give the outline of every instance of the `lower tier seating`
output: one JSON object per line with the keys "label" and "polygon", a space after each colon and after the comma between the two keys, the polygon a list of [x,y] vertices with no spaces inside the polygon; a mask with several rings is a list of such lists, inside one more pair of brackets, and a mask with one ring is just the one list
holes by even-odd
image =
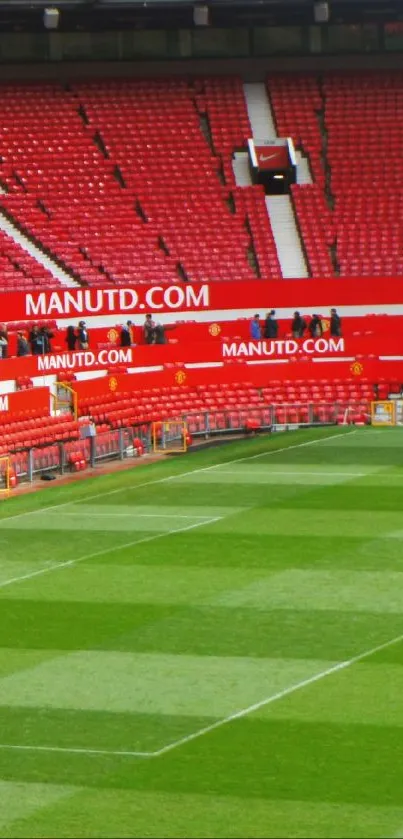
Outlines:
{"label": "lower tier seating", "polygon": [[[209,432],[218,433],[268,426],[274,423],[368,423],[370,415],[370,404],[373,399],[385,399],[391,393],[399,393],[402,385],[396,380],[381,380],[375,384],[364,378],[357,382],[354,378],[343,380],[272,380],[267,386],[258,388],[251,382],[155,388],[146,390],[82,398],[79,405],[80,420],[75,420],[69,416],[43,416],[34,411],[9,416],[0,414],[0,457],[10,457],[12,467],[17,476],[28,474],[29,449],[34,472],[60,467],[60,443],[63,443],[65,467],[77,471],[89,464],[90,452],[89,439],[81,439],[80,428],[90,418],[95,422],[97,430],[96,444],[98,458],[118,456],[120,429],[126,428],[123,442],[124,448],[134,450],[138,439],[147,437],[151,423],[186,418],[189,434]],[[2,460],[0,472],[4,475],[6,461]]]}
{"label": "lower tier seating", "polygon": [[[261,419],[261,424],[268,425],[272,422],[269,410],[273,405],[280,416],[284,416],[285,405],[290,408],[292,417],[288,422],[309,422],[311,404],[321,411],[328,421],[341,421],[340,416],[345,417],[346,411],[352,411],[352,416],[369,414],[369,405],[376,395],[376,389],[367,379],[358,383],[352,379],[347,381],[273,382],[265,388],[258,388],[251,383],[227,385],[211,385],[192,387],[177,387],[146,390],[132,393],[112,394],[102,397],[90,397],[80,400],[79,411],[81,416],[90,415],[96,423],[108,423],[111,428],[145,424],[165,419],[188,417],[190,431],[202,422],[202,414],[209,413],[210,429],[232,427],[227,415],[232,413],[235,427],[243,426],[243,420],[253,413]],[[393,383],[385,383],[384,387],[390,390]],[[395,387],[401,386],[394,382]],[[285,420],[277,419],[279,423]]]}
{"label": "lower tier seating", "polygon": [[70,416],[44,416],[34,411],[26,411],[20,415],[13,415],[12,419],[5,414],[4,418],[0,413],[0,456],[5,456],[23,449],[46,446],[57,441],[67,441],[79,438],[79,423]]}

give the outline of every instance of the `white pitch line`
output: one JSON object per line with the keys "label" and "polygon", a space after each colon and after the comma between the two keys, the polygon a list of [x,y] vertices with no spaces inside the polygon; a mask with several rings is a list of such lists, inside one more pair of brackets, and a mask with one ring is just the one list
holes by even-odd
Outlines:
{"label": "white pitch line", "polygon": [[[183,477],[219,468],[222,464],[215,464],[211,466],[199,468],[175,475],[135,484],[130,487],[120,487],[116,489],[72,501],[64,502],[35,510],[28,511],[4,518],[0,523],[24,517],[32,515],[51,511],[78,504],[82,501],[88,501],[107,496],[131,489],[137,489],[147,486],[163,483]],[[7,587],[18,582],[36,577],[64,567],[73,566],[79,563],[105,554],[117,548],[109,548],[97,552],[43,568],[36,571],[0,582],[0,589]],[[355,429],[345,434],[335,434],[321,438],[289,446],[282,447],[277,449],[227,461],[224,465],[230,465],[268,455],[272,455],[299,448],[317,444],[322,442],[356,433]],[[168,531],[118,546],[122,549],[153,540],[177,532],[181,532],[212,523],[222,519],[222,517],[217,517],[202,521],[189,526]]]}
{"label": "white pitch line", "polygon": [[79,509],[77,512],[64,512],[62,517],[69,516],[88,518],[91,517],[97,518],[101,517],[102,518],[110,517],[115,518],[121,517],[140,518],[152,518],[175,519],[189,519],[196,520],[194,519],[206,520],[212,517],[205,515],[192,515],[170,514],[157,514],[129,512],[125,513],[107,513],[103,512],[95,513],[87,513]]}
{"label": "white pitch line", "polygon": [[168,482],[180,478],[205,472],[225,466],[260,458],[267,456],[273,456],[280,453],[326,442],[333,439],[337,439],[358,433],[358,428],[354,430],[339,434],[334,434],[312,440],[286,446],[252,455],[245,456],[221,463],[199,468],[160,478],[129,485],[122,486],[114,489],[78,498],[77,500],[62,502],[37,509],[15,514],[0,519],[0,529],[3,522],[13,519],[19,519],[29,515],[38,514],[86,502],[116,494]]}
{"label": "white pitch line", "polygon": [[223,517],[219,516],[198,522],[182,527],[176,528],[136,540],[107,548],[69,560],[42,568],[32,572],[0,582],[0,589],[7,587],[15,583],[31,579],[62,568],[73,566],[85,561],[119,550],[142,544],[177,533],[185,532],[202,526],[220,521]]}
{"label": "white pitch line", "polygon": [[234,721],[245,717],[252,713],[300,690],[322,680],[328,676],[350,667],[369,657],[402,641],[403,639],[403,633],[391,639],[351,658],[338,663],[317,674],[278,692],[264,699],[234,713],[216,722],[161,748],[154,753],[154,756],[160,756],[169,752],[189,742],[191,742],[205,735]]}
{"label": "white pitch line", "polygon": [[8,744],[0,743],[0,749],[6,750],[58,752],[94,755],[139,757],[150,758],[160,757],[184,745],[202,737],[235,721],[243,718],[262,708],[274,703],[294,693],[320,681],[335,673],[348,668],[393,645],[403,641],[403,634],[402,634],[343,661],[337,663],[314,675],[292,685],[255,703],[237,711],[211,724],[168,744],[157,750],[148,752],[144,751],[112,750],[60,747],[37,745]]}
{"label": "white pitch line", "polygon": [[39,746],[16,744],[0,744],[0,750],[29,751],[36,751],[43,752],[76,754],[93,755],[131,757],[155,757],[155,752],[122,750],[114,750],[85,748],[49,746],[39,745]]}
{"label": "white pitch line", "polygon": [[[267,473],[268,476],[280,476],[284,477],[291,476],[312,476],[319,477],[323,476],[328,477],[364,477],[368,475],[368,473],[354,472],[328,472],[320,471],[322,472],[308,471],[274,471],[270,469]],[[243,475],[250,475],[256,477],[260,473],[246,470],[220,470],[219,474],[228,475],[239,478]]]}

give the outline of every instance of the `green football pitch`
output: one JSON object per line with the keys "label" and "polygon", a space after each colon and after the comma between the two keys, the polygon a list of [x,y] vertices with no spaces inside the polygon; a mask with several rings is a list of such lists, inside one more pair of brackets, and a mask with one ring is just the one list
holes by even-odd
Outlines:
{"label": "green football pitch", "polygon": [[327,428],[272,435],[218,447],[0,502],[0,837],[403,837],[403,430]]}

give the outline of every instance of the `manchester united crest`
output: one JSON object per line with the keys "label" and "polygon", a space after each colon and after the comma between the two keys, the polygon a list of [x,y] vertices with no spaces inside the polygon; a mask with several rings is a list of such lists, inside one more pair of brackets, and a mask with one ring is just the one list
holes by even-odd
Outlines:
{"label": "manchester united crest", "polygon": [[117,390],[118,386],[118,382],[116,378],[115,377],[111,377],[109,380],[109,389],[113,392],[115,392]]}
{"label": "manchester united crest", "polygon": [[351,364],[350,369],[353,375],[358,376],[360,376],[363,372],[363,366],[360,362],[356,361]]}
{"label": "manchester united crest", "polygon": [[110,343],[112,343],[116,344],[118,340],[119,335],[117,330],[115,328],[111,328],[108,332],[107,334],[107,338]]}
{"label": "manchester united crest", "polygon": [[328,319],[324,318],[322,318],[321,321],[323,332],[328,332],[330,329],[330,322]]}
{"label": "manchester united crest", "polygon": [[181,385],[185,382],[187,377],[185,372],[186,371],[180,370],[175,373],[175,380],[177,384]]}
{"label": "manchester united crest", "polygon": [[217,337],[221,332],[221,327],[218,323],[214,323],[209,325],[209,332],[213,337]]}

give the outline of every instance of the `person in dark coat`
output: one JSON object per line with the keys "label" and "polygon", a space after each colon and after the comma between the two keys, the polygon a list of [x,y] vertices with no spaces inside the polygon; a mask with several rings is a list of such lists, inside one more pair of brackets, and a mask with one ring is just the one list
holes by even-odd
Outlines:
{"label": "person in dark coat", "polygon": [[52,353],[51,340],[54,336],[53,332],[47,326],[43,326],[40,331],[40,335],[42,340],[42,352],[45,354]]}
{"label": "person in dark coat", "polygon": [[5,324],[0,324],[0,358],[8,358],[8,335],[7,328]]}
{"label": "person in dark coat", "polygon": [[165,344],[166,342],[165,330],[163,325],[159,322],[158,321],[155,325],[155,343],[158,344]]}
{"label": "person in dark coat", "polygon": [[298,311],[295,311],[293,319],[291,325],[291,330],[294,338],[302,338],[306,329],[306,323],[304,319]]}
{"label": "person in dark coat", "polygon": [[278,322],[275,316],[275,310],[271,310],[266,317],[265,321],[264,332],[264,338],[274,340],[276,340],[278,336]]}
{"label": "person in dark coat", "polygon": [[21,331],[17,333],[17,356],[20,357],[28,355],[30,352],[30,347],[26,335]]}
{"label": "person in dark coat", "polygon": [[77,342],[77,335],[75,329],[73,325],[68,325],[66,332],[66,336],[65,340],[66,340],[68,350],[71,352],[75,351]]}
{"label": "person in dark coat", "polygon": [[133,343],[133,337],[132,322],[128,320],[126,324],[122,325],[121,329],[120,342],[122,347],[130,347]]}
{"label": "person in dark coat", "polygon": [[29,342],[31,346],[31,351],[33,355],[39,355],[43,353],[43,340],[39,330],[38,326],[34,324],[29,334]]}
{"label": "person in dark coat", "polygon": [[80,350],[84,350],[88,349],[89,343],[89,336],[85,321],[80,321],[78,328],[78,339]]}
{"label": "person in dark coat", "polygon": [[146,344],[155,344],[155,323],[152,319],[152,315],[147,313],[143,327],[144,336]]}
{"label": "person in dark coat", "polygon": [[312,338],[317,337],[321,337],[323,333],[323,329],[321,319],[318,314],[314,314],[311,319],[308,328]]}
{"label": "person in dark coat", "polygon": [[330,335],[333,337],[340,337],[342,334],[342,326],[341,319],[337,312],[335,308],[330,309]]}

